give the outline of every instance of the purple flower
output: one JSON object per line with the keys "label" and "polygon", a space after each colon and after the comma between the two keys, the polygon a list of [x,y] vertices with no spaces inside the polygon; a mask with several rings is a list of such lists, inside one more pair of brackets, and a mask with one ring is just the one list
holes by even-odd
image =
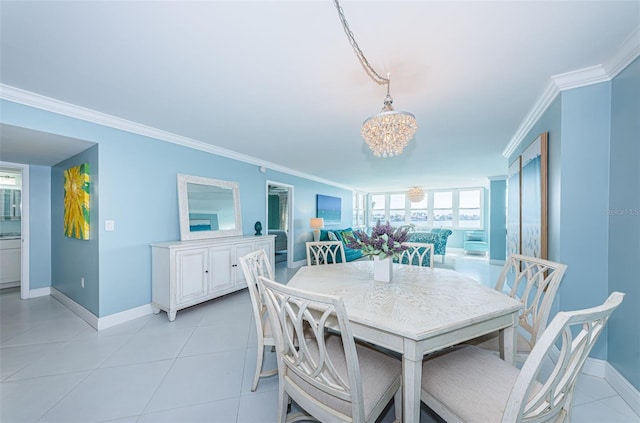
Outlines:
{"label": "purple flower", "polygon": [[345,240],[347,242],[346,246],[350,248],[362,250],[363,255],[376,255],[382,258],[389,257],[396,257],[407,248],[401,244],[408,240],[409,227],[403,227],[393,228],[389,222],[381,224],[379,220],[369,236],[364,232],[359,230],[355,232],[355,236]]}

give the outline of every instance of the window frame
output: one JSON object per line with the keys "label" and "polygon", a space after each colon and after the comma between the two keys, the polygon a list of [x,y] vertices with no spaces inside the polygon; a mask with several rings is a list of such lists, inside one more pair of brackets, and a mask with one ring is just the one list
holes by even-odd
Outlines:
{"label": "window frame", "polygon": [[[483,187],[467,187],[463,188],[425,190],[425,196],[427,199],[427,218],[426,225],[415,226],[416,231],[427,230],[442,227],[446,229],[457,230],[485,230],[485,203],[486,189]],[[479,227],[460,227],[460,210],[474,210],[477,208],[460,208],[460,191],[478,191],[479,195]],[[405,196],[405,219],[403,224],[410,225],[411,221],[412,204],[406,196],[406,192],[394,192],[372,192],[367,195],[367,201],[365,205],[367,209],[365,215],[367,218],[366,226],[371,227],[375,225],[372,218],[371,199],[373,195],[384,196],[384,202],[385,206],[384,211],[385,221],[388,221],[391,213],[390,204],[390,196],[401,194]],[[449,227],[439,225],[434,219],[435,206],[434,199],[436,192],[450,192],[452,196],[452,215],[451,226]],[[423,207],[417,210],[425,210]]]}

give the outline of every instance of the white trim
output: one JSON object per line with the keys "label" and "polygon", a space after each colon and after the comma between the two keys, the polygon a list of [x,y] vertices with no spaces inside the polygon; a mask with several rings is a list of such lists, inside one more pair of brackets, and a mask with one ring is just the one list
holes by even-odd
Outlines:
{"label": "white trim", "polygon": [[587,358],[583,367],[581,373],[600,378],[605,378],[605,366],[607,362],[603,360],[591,358]]}
{"label": "white trim", "polygon": [[562,91],[577,88],[611,80],[610,75],[605,70],[602,65],[597,65],[560,74],[554,75],[551,78],[561,92]]}
{"label": "white trim", "polygon": [[[29,185],[30,183],[29,172],[30,168],[29,165],[18,163],[0,161],[0,166],[7,167],[11,167],[19,169],[21,173],[21,251],[21,265],[20,288],[20,295],[21,299],[25,299],[32,298],[33,293],[30,289],[30,234],[30,219],[29,215],[30,193]],[[47,293],[41,295],[49,295]]]}
{"label": "white trim", "polygon": [[[580,373],[604,379],[625,402],[633,409],[636,414],[640,415],[640,392],[622,375],[607,361],[588,357]],[[550,356],[553,361],[557,362],[559,351],[554,345],[550,352]]]}
{"label": "white trim", "polygon": [[124,312],[115,313],[105,317],[99,318],[82,306],[57,289],[52,287],[50,288],[52,297],[59,301],[66,307],[86,322],[92,327],[97,330],[103,330],[153,313],[150,303],[148,304],[123,311]]}
{"label": "white trim", "polygon": [[212,145],[205,142],[182,136],[103,113],[10,86],[5,84],[0,84],[0,99],[3,99],[58,114],[113,128],[202,151],[266,168],[265,172],[270,169],[317,182],[348,190],[353,190],[353,188],[309,174],[301,172],[267,161]]}
{"label": "white trim", "polygon": [[489,264],[493,265],[504,266],[504,265],[506,261],[504,260],[490,259],[489,262]]}
{"label": "white trim", "polygon": [[40,297],[45,296],[47,296],[51,294],[51,288],[49,287],[45,287],[43,288],[33,289],[28,291],[27,296],[21,299],[28,299]]}
{"label": "white trim", "polygon": [[640,26],[638,26],[622,44],[615,54],[607,61],[603,65],[605,71],[609,74],[612,79],[616,76],[623,70],[633,61],[640,56]]}
{"label": "white trim", "polygon": [[306,259],[302,260],[300,260],[298,261],[292,262],[292,264],[291,268],[296,268],[304,266],[307,264]]}
{"label": "white trim", "polygon": [[109,315],[104,317],[98,318],[97,330],[102,330],[139,318],[153,313],[152,309],[151,304],[145,304],[147,305],[140,306],[120,312]]}
{"label": "white trim", "polygon": [[98,325],[98,317],[76,302],[65,295],[65,294],[53,287],[51,287],[51,296],[53,297],[74,313],[77,315],[95,329],[97,329]]}
{"label": "white trim", "polygon": [[518,129],[509,142],[502,153],[503,157],[508,158],[518,147],[521,144],[525,137],[560,92],[556,84],[552,81],[550,81],[542,95],[536,102],[530,111],[521,123]]}
{"label": "white trim", "polygon": [[636,414],[640,415],[640,392],[607,361],[604,365],[605,369],[605,379],[627,404],[633,409]]}
{"label": "white trim", "polygon": [[571,89],[611,80],[634,60],[640,56],[640,25],[626,39],[610,59],[601,64],[557,75],[551,76],[551,80],[542,95],[533,106],[503,151],[502,155],[507,158],[517,149],[533,126],[539,119],[560,91]]}
{"label": "white trim", "polygon": [[508,177],[508,175],[499,175],[495,176],[490,176],[486,178],[491,182],[494,181],[499,181],[506,180]]}

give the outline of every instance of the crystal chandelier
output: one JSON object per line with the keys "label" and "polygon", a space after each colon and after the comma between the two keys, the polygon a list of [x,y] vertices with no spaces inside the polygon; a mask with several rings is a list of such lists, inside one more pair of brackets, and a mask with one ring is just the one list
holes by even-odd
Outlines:
{"label": "crystal chandelier", "polygon": [[334,0],[344,31],[359,60],[369,75],[376,83],[387,86],[387,92],[381,112],[368,118],[363,124],[361,131],[361,135],[376,157],[391,157],[399,155],[413,137],[417,129],[417,123],[414,115],[407,112],[395,111],[392,106],[393,101],[390,95],[390,73],[386,78],[379,75],[371,66],[356,42],[353,34],[350,29],[338,0]]}
{"label": "crystal chandelier", "polygon": [[423,200],[425,196],[425,194],[422,188],[418,187],[413,187],[407,191],[407,198],[412,202],[419,202]]}

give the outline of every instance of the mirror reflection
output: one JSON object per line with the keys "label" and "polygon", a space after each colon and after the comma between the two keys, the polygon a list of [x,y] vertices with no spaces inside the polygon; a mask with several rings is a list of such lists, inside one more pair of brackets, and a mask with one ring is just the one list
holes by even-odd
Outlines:
{"label": "mirror reflection", "polygon": [[242,235],[238,183],[186,175],[178,175],[178,181],[180,216],[181,240],[187,240]]}

